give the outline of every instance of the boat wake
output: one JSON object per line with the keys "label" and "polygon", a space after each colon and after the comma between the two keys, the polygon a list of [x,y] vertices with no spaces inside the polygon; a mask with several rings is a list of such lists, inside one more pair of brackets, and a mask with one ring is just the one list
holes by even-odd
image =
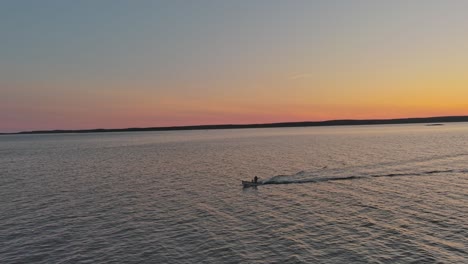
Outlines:
{"label": "boat wake", "polygon": [[324,182],[341,181],[363,179],[375,178],[388,177],[399,177],[420,176],[424,176],[437,174],[458,173],[468,173],[468,170],[432,170],[428,171],[405,173],[400,173],[378,174],[361,175],[341,176],[321,176],[314,173],[309,173],[302,171],[292,175],[278,175],[262,181],[261,180],[262,184],[298,184],[303,183]]}

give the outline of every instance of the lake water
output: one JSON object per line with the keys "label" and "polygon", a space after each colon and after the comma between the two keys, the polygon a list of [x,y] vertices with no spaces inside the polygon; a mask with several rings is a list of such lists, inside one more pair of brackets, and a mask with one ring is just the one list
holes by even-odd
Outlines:
{"label": "lake water", "polygon": [[[468,263],[468,124],[460,123],[441,126],[409,125],[291,128],[162,132],[0,136],[0,263]],[[256,175],[266,184],[255,188],[242,189],[241,182]]]}

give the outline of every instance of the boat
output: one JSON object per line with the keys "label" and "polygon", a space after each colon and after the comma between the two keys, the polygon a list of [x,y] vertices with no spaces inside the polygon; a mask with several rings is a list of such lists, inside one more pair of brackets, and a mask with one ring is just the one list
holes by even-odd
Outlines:
{"label": "boat", "polygon": [[264,185],[263,184],[262,182],[258,182],[256,183],[252,181],[242,181],[242,184],[244,188],[251,187],[255,187],[260,185]]}

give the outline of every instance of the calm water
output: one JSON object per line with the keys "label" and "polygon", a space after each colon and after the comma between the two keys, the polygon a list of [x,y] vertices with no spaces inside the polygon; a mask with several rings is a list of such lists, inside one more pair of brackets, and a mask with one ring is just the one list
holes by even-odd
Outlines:
{"label": "calm water", "polygon": [[[468,124],[448,124],[444,126],[405,125],[381,126],[224,130],[167,132],[0,136],[0,263],[396,263],[468,263]],[[257,175],[268,185],[243,189],[240,181]]]}

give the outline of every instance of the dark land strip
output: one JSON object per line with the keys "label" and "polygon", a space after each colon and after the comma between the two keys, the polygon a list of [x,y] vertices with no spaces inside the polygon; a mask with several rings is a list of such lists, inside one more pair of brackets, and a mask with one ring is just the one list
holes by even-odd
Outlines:
{"label": "dark land strip", "polygon": [[47,130],[27,131],[12,133],[0,133],[0,135],[23,134],[47,134],[70,133],[90,133],[113,132],[130,132],[153,131],[169,131],[192,130],[232,129],[261,128],[301,127],[326,126],[338,126],[361,125],[378,125],[391,124],[432,123],[439,123],[436,125],[441,125],[440,123],[461,122],[468,122],[468,116],[444,116],[442,117],[410,118],[390,119],[375,119],[359,120],[347,119],[339,120],[317,121],[291,122],[270,123],[256,124],[232,124],[210,125],[177,126],[163,127],[130,128],[112,129],[96,129],[74,130]]}

